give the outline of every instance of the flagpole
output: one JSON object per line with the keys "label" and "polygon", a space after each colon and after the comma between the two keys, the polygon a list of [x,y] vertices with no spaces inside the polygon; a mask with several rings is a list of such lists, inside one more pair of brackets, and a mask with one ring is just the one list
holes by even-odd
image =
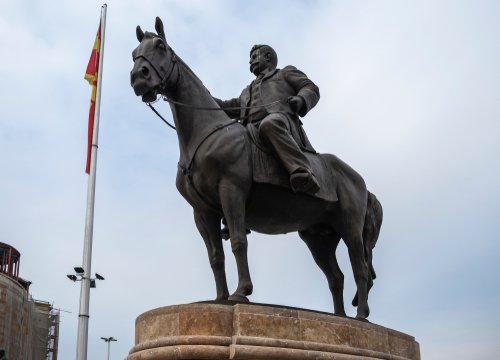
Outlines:
{"label": "flagpole", "polygon": [[100,113],[101,91],[103,68],[103,62],[106,22],[106,16],[107,6],[105,3],[101,9],[101,34],[99,54],[99,63],[96,94],[93,133],[92,142],[89,177],[88,182],[87,203],[84,240],[83,259],[82,267],[84,271],[81,283],[78,330],[77,341],[77,360],[87,360],[88,334],[89,310],[91,271],[92,241],[93,235],[94,206],[96,177],[96,168],[98,144],[99,117]]}

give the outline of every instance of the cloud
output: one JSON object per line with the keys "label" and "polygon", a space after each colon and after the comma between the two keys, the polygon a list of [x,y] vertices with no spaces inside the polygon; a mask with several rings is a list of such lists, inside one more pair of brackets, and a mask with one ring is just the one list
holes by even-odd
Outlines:
{"label": "cloud", "polygon": [[[153,31],[155,15],[163,18],[169,43],[199,76],[212,94],[224,98],[236,97],[252,78],[248,70],[248,51],[254,43],[270,43],[279,53],[281,67],[292,63],[307,73],[321,88],[321,101],[304,119],[306,130],[318,151],[335,153],[359,171],[384,207],[384,225],[373,259],[378,276],[371,294],[371,321],[415,335],[425,358],[470,359],[469,348],[481,349],[483,359],[497,353],[499,288],[494,274],[498,273],[496,223],[500,200],[496,186],[500,179],[498,163],[500,52],[498,48],[498,5],[493,2],[342,2],[248,2],[212,1],[148,1],[147,5],[131,1],[109,2],[104,68],[92,269],[107,277],[91,294],[89,357],[97,358],[106,350],[100,336],[114,336],[120,340],[113,344],[113,356],[124,358],[132,346],[135,316],[154,307],[214,298],[215,288],[204,245],[192,220],[192,210],[174,187],[179,152],[176,135],[137,99],[130,87],[131,51],[136,46],[135,25]],[[0,59],[1,88],[0,127],[0,238],[22,252],[21,276],[33,281],[32,295],[73,313],[65,314],[61,325],[60,358],[68,358],[75,354],[79,288],[64,277],[81,262],[87,179],[83,172],[90,87],[82,78],[96,33],[100,3],[50,3],[5,1],[0,19],[0,47],[6,51]],[[252,233],[249,239],[249,257],[255,290],[251,300],[332,311],[331,299],[324,277],[295,233],[273,237]],[[338,257],[346,278],[346,304],[355,290],[345,245],[339,245]],[[225,243],[229,289],[236,288],[236,268],[229,244]],[[157,109],[170,118],[169,107],[159,102]]]}

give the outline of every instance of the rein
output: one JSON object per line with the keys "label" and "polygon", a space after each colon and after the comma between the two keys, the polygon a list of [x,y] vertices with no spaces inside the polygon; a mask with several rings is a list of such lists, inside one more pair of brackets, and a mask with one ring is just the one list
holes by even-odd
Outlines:
{"label": "rein", "polygon": [[[168,98],[164,95],[162,95],[163,100],[175,105],[181,106],[198,110],[213,111],[238,110],[245,110],[270,106],[278,103],[283,100],[277,100],[266,104],[253,106],[243,107],[229,107],[225,108],[215,107],[203,107],[195,105],[179,102]],[[172,129],[176,130],[175,126],[169,123],[166,119],[162,117],[160,113],[154,108],[153,103],[147,103],[146,105],[164,122]],[[234,119],[236,120],[241,120],[249,117],[249,115],[241,117]]]}
{"label": "rein", "polygon": [[147,103],[147,105],[162,121],[167,125],[174,130],[176,130],[176,127],[170,123],[164,118],[162,116],[154,107],[152,104],[153,103]]}

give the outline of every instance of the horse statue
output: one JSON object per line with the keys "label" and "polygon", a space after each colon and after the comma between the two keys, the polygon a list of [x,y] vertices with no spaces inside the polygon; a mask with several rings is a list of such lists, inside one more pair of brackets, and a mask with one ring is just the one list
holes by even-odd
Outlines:
{"label": "horse statue", "polygon": [[[155,25],[156,33],[143,31],[137,25],[136,34],[140,45],[132,52],[134,64],[131,74],[131,84],[137,96],[141,96],[144,103],[154,102],[159,95],[169,101],[179,142],[180,154],[176,183],[178,190],[194,210],[194,220],[207,248],[209,260],[216,283],[216,301],[248,302],[253,289],[247,258],[247,229],[266,234],[280,234],[297,231],[310,250],[317,264],[326,276],[334,305],[334,315],[346,316],[343,298],[344,276],[338,265],[335,253],[341,238],[347,246],[357,289],[352,304],[357,307],[357,318],[366,319],[369,315],[368,296],[375,274],[372,264],[372,251],[378,237],[382,220],[382,207],[374,195],[367,191],[365,183],[361,176],[336,156],[328,154],[312,154],[319,166],[315,171],[320,176],[335,180],[335,187],[330,195],[337,201],[329,201],[303,193],[295,193],[289,188],[272,184],[258,183],[253,180],[252,149],[252,139],[246,128],[239,122],[231,119],[221,110],[202,82],[195,74],[175,53],[167,43],[162,21],[157,16]],[[221,218],[225,218],[230,234],[231,248],[237,262],[238,284],[236,291],[229,296],[225,270],[225,259],[221,234]]]}

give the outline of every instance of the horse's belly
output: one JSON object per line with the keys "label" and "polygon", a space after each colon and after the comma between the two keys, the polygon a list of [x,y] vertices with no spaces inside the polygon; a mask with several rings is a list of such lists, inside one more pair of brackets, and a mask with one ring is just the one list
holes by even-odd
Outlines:
{"label": "horse's belly", "polygon": [[268,234],[280,234],[304,230],[312,226],[324,223],[331,224],[334,211],[338,203],[329,202],[304,194],[294,193],[290,190],[282,187],[265,184],[254,184],[254,189],[247,203],[246,222],[247,227],[258,232]]}

